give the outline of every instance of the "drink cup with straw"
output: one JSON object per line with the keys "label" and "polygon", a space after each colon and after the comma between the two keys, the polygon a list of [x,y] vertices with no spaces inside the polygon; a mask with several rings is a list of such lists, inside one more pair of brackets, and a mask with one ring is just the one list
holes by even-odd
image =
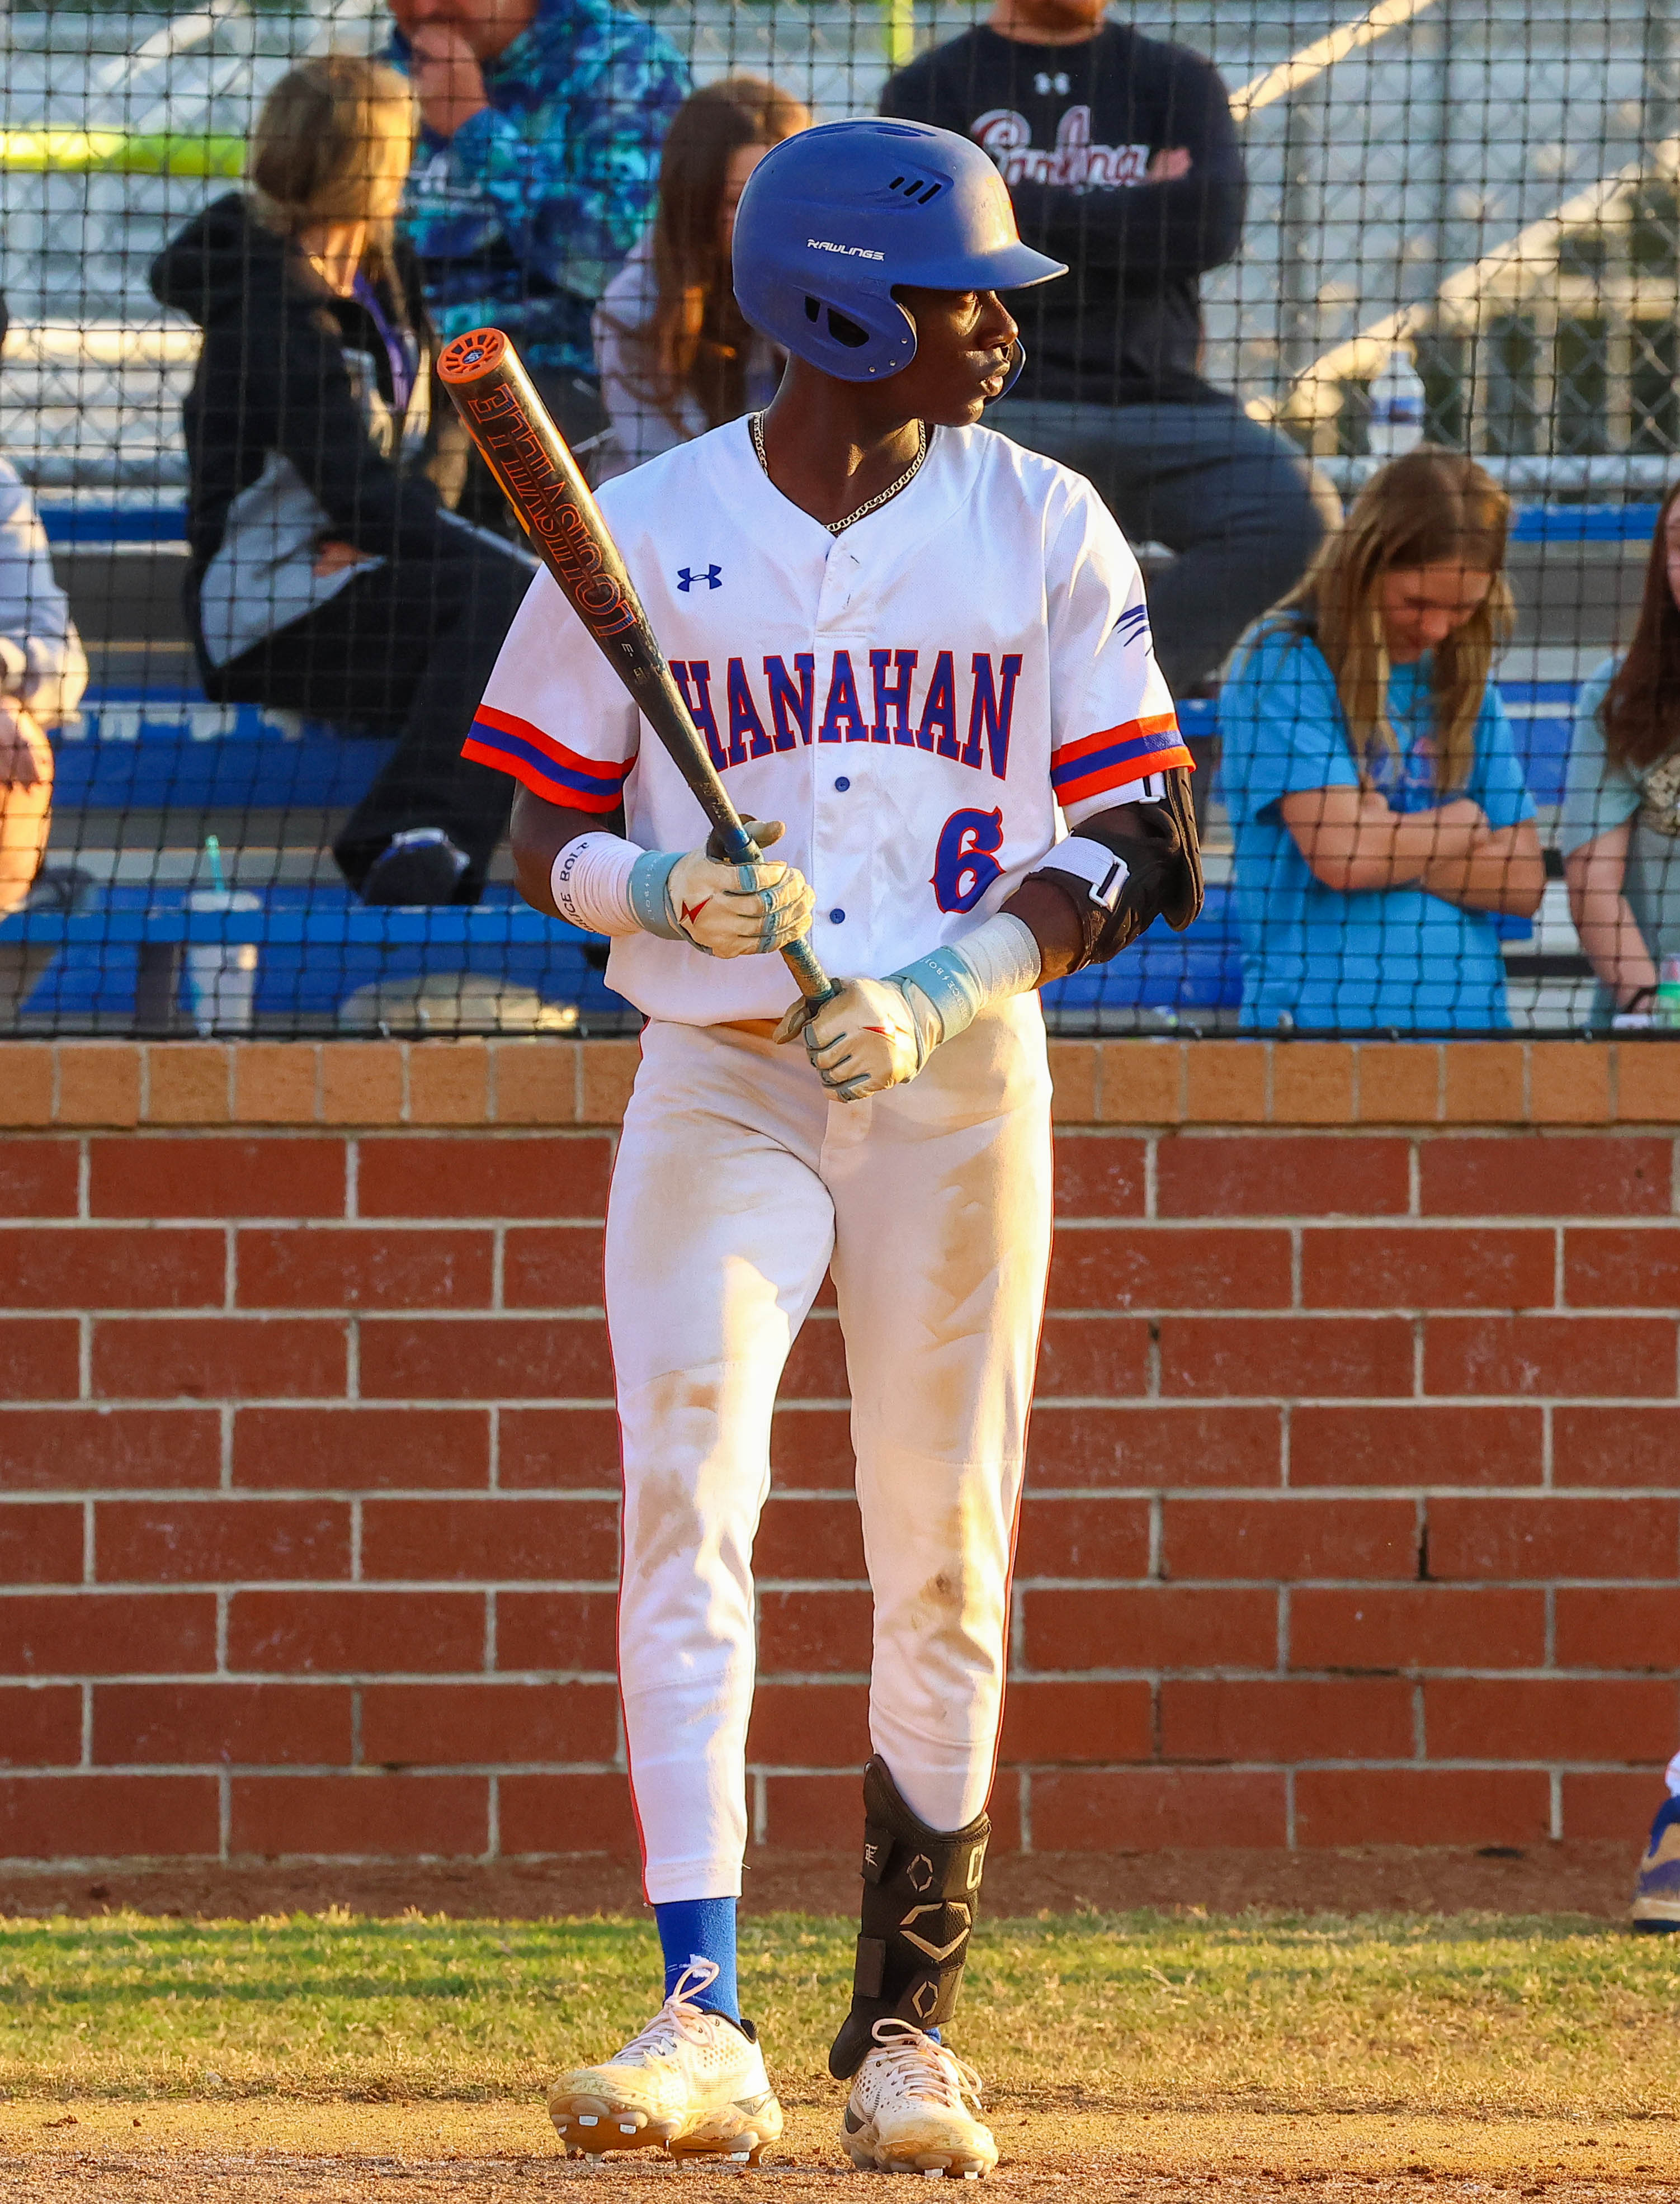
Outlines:
{"label": "drink cup with straw", "polygon": [[[256,944],[194,941],[187,945],[185,965],[188,1010],[200,1034],[251,1032],[254,1028],[258,951]],[[261,898],[250,892],[231,891],[227,885],[219,838],[212,833],[205,837],[204,851],[212,884],[210,888],[193,888],[186,900],[190,912],[255,912],[261,909]]]}

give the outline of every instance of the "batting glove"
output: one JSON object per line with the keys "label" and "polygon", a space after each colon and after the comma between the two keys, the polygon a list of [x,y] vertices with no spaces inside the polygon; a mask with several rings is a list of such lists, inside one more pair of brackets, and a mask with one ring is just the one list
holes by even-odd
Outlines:
{"label": "batting glove", "polygon": [[1037,939],[1024,921],[1006,912],[987,919],[959,945],[944,945],[880,980],[861,979],[839,983],[838,993],[818,1008],[801,1000],[783,1018],[773,1038],[784,1043],[803,1032],[811,1061],[828,1089],[843,1102],[863,1099],[913,1078],[924,1067],[934,1048],[961,1034],[987,1006],[1037,986],[1043,963]]}
{"label": "batting glove", "polygon": [[785,1044],[802,1033],[810,1060],[829,1093],[845,1103],[873,1096],[912,1079],[921,1069],[941,1037],[937,1019],[919,1014],[919,1004],[896,979],[858,978],[841,982],[837,994],[816,1010],[802,999],[782,1019],[773,1039]]}
{"label": "batting glove", "polygon": [[[708,848],[674,856],[648,852],[637,859],[630,877],[630,899],[644,929],[670,939],[685,939],[706,954],[725,958],[777,951],[808,931],[814,906],[814,892],[801,872],[780,861],[737,865],[716,857]],[[745,829],[761,850],[778,840],[784,831],[780,821],[744,821]]]}

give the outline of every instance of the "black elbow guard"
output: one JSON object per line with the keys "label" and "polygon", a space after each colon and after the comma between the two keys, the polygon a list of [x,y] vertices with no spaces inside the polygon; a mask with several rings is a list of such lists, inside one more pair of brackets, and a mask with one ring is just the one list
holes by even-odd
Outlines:
{"label": "black elbow guard", "polygon": [[1053,850],[1031,877],[1050,880],[1068,896],[1080,921],[1085,946],[1077,968],[1108,962],[1142,934],[1158,914],[1177,932],[1187,928],[1203,908],[1204,882],[1187,770],[1180,766],[1150,778],[1145,787],[1160,786],[1162,792],[1113,807],[1085,821]]}

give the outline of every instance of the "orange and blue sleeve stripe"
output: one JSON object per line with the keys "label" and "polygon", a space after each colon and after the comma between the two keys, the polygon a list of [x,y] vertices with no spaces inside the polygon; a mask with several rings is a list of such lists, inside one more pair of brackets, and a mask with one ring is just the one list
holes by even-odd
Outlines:
{"label": "orange and blue sleeve stripe", "polygon": [[608,814],[619,803],[633,761],[612,761],[590,758],[573,751],[526,720],[482,703],[463,747],[463,757],[507,773],[546,801],[570,809]]}
{"label": "orange and blue sleeve stripe", "polygon": [[1063,807],[1124,786],[1133,781],[1179,766],[1193,770],[1193,761],[1181,738],[1174,713],[1127,722],[1063,746],[1056,753],[1050,776],[1057,801]]}

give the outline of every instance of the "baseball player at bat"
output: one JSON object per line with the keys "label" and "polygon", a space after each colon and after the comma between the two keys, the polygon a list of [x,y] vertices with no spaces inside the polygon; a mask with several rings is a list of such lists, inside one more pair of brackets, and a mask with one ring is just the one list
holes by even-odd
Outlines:
{"label": "baseball player at bat", "polygon": [[[758,2040],[737,2006],[734,1918],[748,1828],[745,1757],[754,1663],[754,1537],[770,1483],[771,1412],[790,1348],[831,1271],[848,1359],[856,1482],[874,1609],[860,1931],[853,1992],[829,2059],[849,2089],[841,2140],[857,2166],[980,2177],[997,2163],[973,2071],[945,2043],[979,1901],[1003,1690],[1009,1573],[1050,1238],[1050,1093],[1038,986],[1123,950],[1158,915],[1186,926],[1202,896],[1185,749],[1152,650],[1139,568],[1102,501],[1081,477],[977,424],[1020,364],[1018,329],[1000,294],[1066,272],[1020,242],[1002,179],[973,144],[931,127],[876,119],[813,127],[771,150],[745,189],[735,233],[735,286],[746,317],[790,355],[774,403],[610,482],[599,502],[715,765],[767,856],[755,866],[717,862],[696,801],[547,574],[533,584],[488,689],[470,753],[518,779],[512,836],[522,890],[534,906],[612,937],[609,979],[648,1016],[608,1202],[606,1294],[624,1458],[619,1659],[632,1790],[665,1964],[665,2004],[631,2043],[556,2084],[550,2113],[566,2143],[595,2153],[650,2146],[754,2160],[782,2128]],[[807,925],[838,991],[813,1011],[773,953]]]}

